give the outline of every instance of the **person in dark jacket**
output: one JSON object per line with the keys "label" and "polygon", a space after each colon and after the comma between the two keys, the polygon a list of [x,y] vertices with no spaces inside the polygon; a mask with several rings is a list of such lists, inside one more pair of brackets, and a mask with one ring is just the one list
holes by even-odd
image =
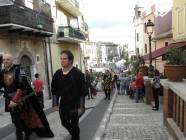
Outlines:
{"label": "person in dark jacket", "polygon": [[19,140],[29,140],[31,132],[33,131],[37,133],[38,136],[45,137],[53,137],[54,135],[51,130],[45,115],[41,107],[40,106],[36,96],[33,92],[33,91],[24,72],[24,70],[21,70],[20,66],[18,65],[13,64],[13,59],[11,54],[6,54],[3,56],[3,60],[4,68],[0,74],[0,89],[2,88],[4,89],[5,105],[5,110],[6,112],[10,112],[11,118],[16,128],[16,139]]}
{"label": "person in dark jacket", "polygon": [[154,77],[152,83],[152,87],[154,100],[155,102],[155,106],[152,107],[152,110],[157,111],[159,108],[159,101],[160,87],[160,74],[158,70],[156,68],[154,72]]}
{"label": "person in dark jacket", "polygon": [[91,78],[89,73],[87,69],[85,72],[85,80],[86,88],[88,99],[91,99],[89,98],[93,99],[93,95],[91,90],[92,88],[91,82]]}
{"label": "person in dark jacket", "polygon": [[65,50],[61,52],[61,57],[60,57],[62,68],[58,69],[53,76],[52,80],[52,84],[51,84],[54,103],[54,109],[57,110],[59,109],[57,108],[58,102],[57,97],[61,96],[60,97],[59,113],[61,121],[63,126],[68,130],[72,137],[71,140],[80,140],[80,138],[79,117],[85,112],[85,95],[86,97],[85,88],[85,79],[84,75],[80,70],[75,67],[72,66],[74,57],[72,53],[68,50]]}

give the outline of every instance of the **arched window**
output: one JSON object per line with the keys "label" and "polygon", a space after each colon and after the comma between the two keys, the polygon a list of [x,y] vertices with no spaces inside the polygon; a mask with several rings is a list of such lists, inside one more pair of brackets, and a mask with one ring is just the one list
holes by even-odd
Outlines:
{"label": "arched window", "polygon": [[20,64],[21,68],[22,68],[29,79],[31,82],[31,68],[30,68],[32,64],[32,62],[30,58],[26,55],[25,55],[23,56],[22,56]]}

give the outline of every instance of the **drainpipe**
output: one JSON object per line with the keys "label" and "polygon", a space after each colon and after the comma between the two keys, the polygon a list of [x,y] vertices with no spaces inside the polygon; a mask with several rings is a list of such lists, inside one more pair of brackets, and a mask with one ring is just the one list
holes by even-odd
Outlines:
{"label": "drainpipe", "polygon": [[[157,62],[155,57],[155,59],[155,70],[156,68],[156,64]],[[156,40],[154,41],[155,45],[155,51],[156,49]]]}
{"label": "drainpipe", "polygon": [[83,66],[82,61],[82,54],[81,45],[79,43],[80,53],[80,67],[83,72],[83,69],[82,64]]}
{"label": "drainpipe", "polygon": [[50,65],[51,73],[51,77],[53,74],[53,66],[52,59],[51,48],[51,44],[49,36],[48,39],[49,53]]}
{"label": "drainpipe", "polygon": [[51,99],[51,91],[49,79],[51,79],[49,77],[49,73],[48,62],[47,64],[48,60],[47,62],[48,57],[47,50],[47,45],[45,37],[42,41],[43,41],[43,46],[44,60],[46,72],[47,82],[47,86],[49,95],[49,99]]}

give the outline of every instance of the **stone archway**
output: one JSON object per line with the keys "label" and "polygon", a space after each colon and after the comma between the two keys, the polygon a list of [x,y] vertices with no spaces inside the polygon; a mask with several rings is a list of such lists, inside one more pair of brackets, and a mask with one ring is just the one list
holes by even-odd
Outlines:
{"label": "stone archway", "polygon": [[20,60],[20,65],[23,70],[24,68],[25,73],[28,77],[31,82],[31,70],[32,62],[29,56],[25,55],[23,55]]}

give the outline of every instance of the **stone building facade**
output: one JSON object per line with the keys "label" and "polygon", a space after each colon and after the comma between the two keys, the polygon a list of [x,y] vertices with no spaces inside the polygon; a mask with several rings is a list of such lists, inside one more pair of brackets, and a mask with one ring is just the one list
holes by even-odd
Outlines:
{"label": "stone building facade", "polygon": [[0,54],[1,56],[6,53],[9,53],[13,55],[14,61],[15,64],[19,64],[25,71],[31,82],[34,78],[34,73],[40,73],[41,77],[44,81],[45,89],[44,87],[45,98],[51,97],[49,93],[50,89],[49,86],[50,85],[49,78],[50,73],[49,72],[48,57],[46,52],[50,45],[47,41],[49,37],[53,35],[53,21],[51,17],[46,13],[45,13],[34,7],[41,7],[33,5],[35,4],[37,5],[41,4],[49,6],[47,3],[41,3],[41,0],[33,0],[31,4],[33,4],[32,7],[27,7],[25,4],[26,0],[24,1],[10,1],[6,0],[7,4],[0,3],[0,19],[1,17],[0,26]]}

